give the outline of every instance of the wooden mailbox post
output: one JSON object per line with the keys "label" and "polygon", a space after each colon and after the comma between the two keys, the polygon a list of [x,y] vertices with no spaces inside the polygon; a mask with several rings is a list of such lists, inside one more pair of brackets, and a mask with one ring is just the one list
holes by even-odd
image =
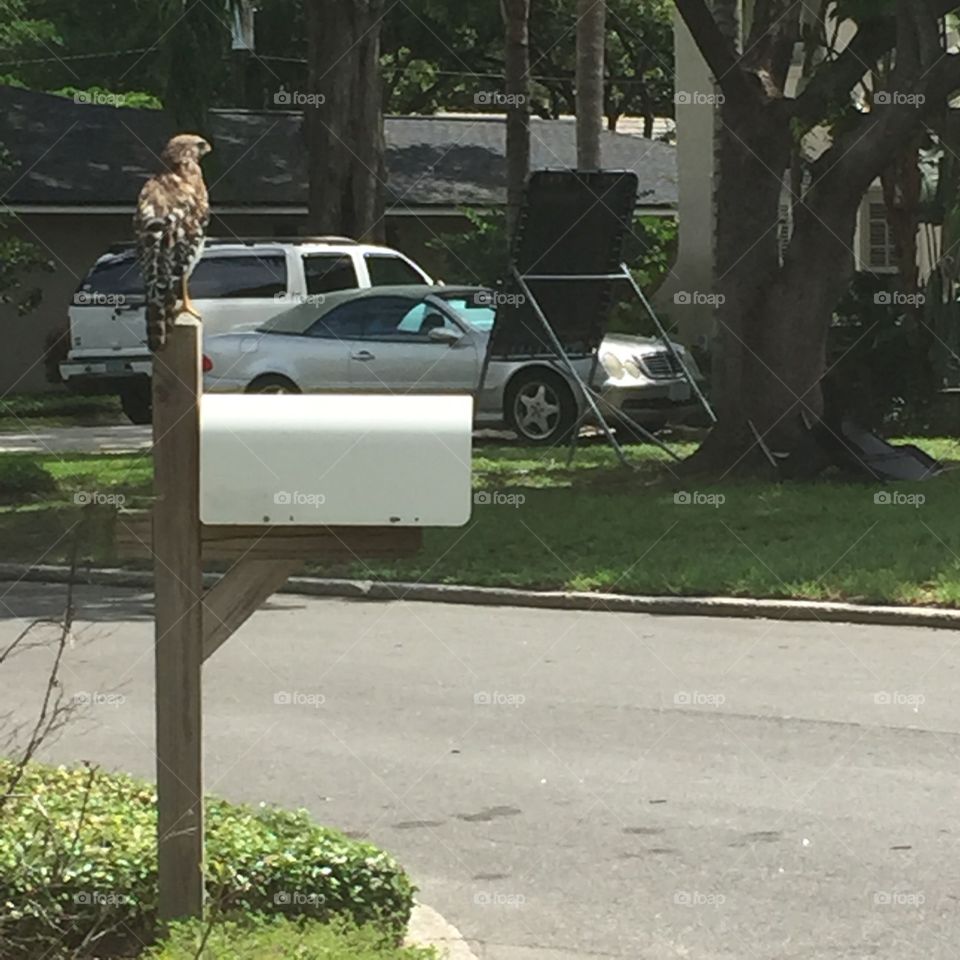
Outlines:
{"label": "wooden mailbox post", "polygon": [[[411,556],[421,547],[422,531],[418,527],[205,526],[200,518],[200,471],[201,327],[197,321],[182,315],[171,329],[166,345],[153,355],[153,413],[154,505],[152,514],[121,514],[117,530],[118,547],[125,556],[153,556],[155,588],[155,675],[159,896],[159,915],[162,920],[202,916],[204,896],[204,846],[202,732],[202,664],[307,559],[394,557]],[[235,562],[214,586],[204,589],[203,559],[227,559]]]}

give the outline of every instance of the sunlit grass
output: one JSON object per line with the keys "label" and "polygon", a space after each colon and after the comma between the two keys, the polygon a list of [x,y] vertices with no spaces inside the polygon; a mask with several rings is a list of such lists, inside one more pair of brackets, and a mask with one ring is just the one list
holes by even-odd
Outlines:
{"label": "sunlit grass", "polygon": [[[921,484],[727,482],[697,490],[675,478],[665,454],[653,447],[635,446],[628,450],[637,470],[623,470],[608,446],[595,442],[583,444],[568,467],[565,451],[478,444],[474,462],[476,491],[513,495],[475,504],[472,519],[465,528],[426,530],[424,551],[409,561],[328,565],[319,561],[308,566],[312,572],[339,576],[662,595],[716,595],[854,600],[860,602],[960,605],[960,472],[954,470]],[[60,490],[56,504],[9,509],[0,515],[0,556],[4,559],[62,561],[73,534],[81,537],[81,554],[93,562],[115,562],[107,533],[108,514],[83,513],[73,502],[76,490],[122,493],[130,506],[149,505],[152,461],[146,455],[36,457],[56,477]],[[960,461],[960,443],[950,438],[914,441],[940,459]],[[876,503],[880,491],[902,498],[924,497],[921,505]],[[675,502],[678,491],[688,495],[692,503]]]}

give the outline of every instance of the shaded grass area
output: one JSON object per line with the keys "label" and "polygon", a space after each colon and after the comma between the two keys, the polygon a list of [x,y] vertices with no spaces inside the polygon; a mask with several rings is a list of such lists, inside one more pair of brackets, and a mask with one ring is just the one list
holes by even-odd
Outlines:
{"label": "shaded grass area", "polygon": [[0,430],[18,432],[37,427],[101,425],[128,422],[123,413],[117,396],[81,396],[62,391],[39,394],[11,394],[0,398]]}
{"label": "shaded grass area", "polygon": [[[75,545],[79,561],[93,564],[118,563],[113,544],[113,526],[117,506],[132,509],[149,508],[152,495],[152,458],[147,454],[109,455],[67,454],[57,455],[25,454],[0,454],[0,505],[0,539],[0,560],[39,563],[62,563],[71,558]],[[42,466],[54,480],[56,494],[24,493],[12,505],[4,489],[4,480],[12,473],[8,465],[29,460]]]}
{"label": "shaded grass area", "polygon": [[[470,523],[464,528],[426,530],[424,550],[414,559],[390,562],[308,565],[308,572],[325,575],[430,582],[669,595],[719,595],[960,606],[960,470],[923,483],[843,483],[827,480],[809,484],[725,482],[695,490],[674,475],[663,452],[651,447],[629,447],[636,471],[621,470],[612,451],[599,443],[582,446],[570,467],[564,454],[512,446],[477,446],[474,463],[477,500]],[[108,508],[81,509],[72,501],[76,491],[122,494],[126,506],[146,506],[150,493],[150,459],[143,456],[40,458],[58,481],[59,503],[8,508],[0,514],[0,557],[51,562],[67,557],[70,535],[79,534],[82,556],[96,563],[115,562],[107,526]],[[953,439],[911,440],[954,467],[960,462],[960,444]],[[677,448],[686,455],[694,449],[688,445]]]}

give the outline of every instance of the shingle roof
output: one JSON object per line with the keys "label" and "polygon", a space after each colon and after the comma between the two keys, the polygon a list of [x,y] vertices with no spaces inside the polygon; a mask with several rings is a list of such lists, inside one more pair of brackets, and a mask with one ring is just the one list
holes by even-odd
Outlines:
{"label": "shingle roof", "polygon": [[[75,103],[72,99],[0,85],[0,140],[19,164],[13,171],[0,171],[0,196],[7,205],[131,205],[142,183],[157,167],[156,155],[173,130],[170,118],[160,111]],[[505,202],[505,128],[502,118],[477,115],[473,117],[388,117],[385,122],[388,177],[387,204],[415,208],[500,205]],[[298,112],[211,111],[209,132],[215,152],[203,162],[214,206],[257,205],[304,206],[307,194],[306,154]],[[640,177],[639,205],[674,208],[677,201],[676,150],[669,144],[603,131],[601,149],[605,169],[633,169]],[[575,165],[575,126],[570,120],[546,121],[532,119],[531,168],[568,168]]]}

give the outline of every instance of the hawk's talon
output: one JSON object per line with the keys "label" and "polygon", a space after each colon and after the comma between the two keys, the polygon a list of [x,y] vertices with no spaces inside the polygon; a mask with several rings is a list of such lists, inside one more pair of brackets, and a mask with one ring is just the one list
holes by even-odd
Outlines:
{"label": "hawk's talon", "polygon": [[199,320],[203,318],[194,306],[188,292],[188,277],[184,275],[181,282],[182,286],[181,311]]}

